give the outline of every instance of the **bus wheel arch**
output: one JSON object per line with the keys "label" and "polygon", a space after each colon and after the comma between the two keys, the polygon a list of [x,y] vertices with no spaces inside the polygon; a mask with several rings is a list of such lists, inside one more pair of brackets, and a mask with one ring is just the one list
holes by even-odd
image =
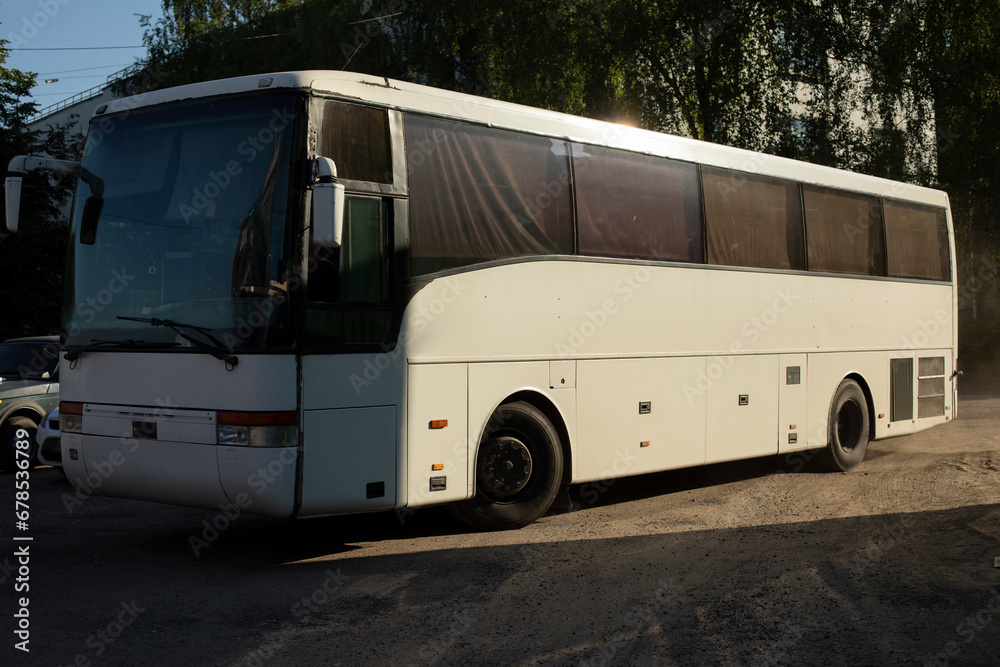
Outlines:
{"label": "bus wheel arch", "polygon": [[526,390],[515,393],[504,400],[500,405],[521,401],[529,403],[538,409],[545,415],[557,432],[562,452],[563,467],[562,486],[569,486],[572,476],[572,465],[573,461],[570,436],[565,420],[561,412],[551,400],[543,394],[535,391]]}
{"label": "bus wheel arch", "polygon": [[472,498],[448,505],[449,512],[463,523],[482,530],[502,530],[524,527],[544,515],[552,505],[560,489],[564,488],[565,473],[564,440],[559,429],[566,430],[557,410],[552,415],[557,418],[554,424],[543,402],[521,393],[513,395],[496,407],[483,430],[475,452],[475,493]]}
{"label": "bus wheel arch", "polygon": [[864,458],[869,443],[874,437],[873,407],[870,390],[863,378],[854,373],[844,378],[838,386],[832,398],[828,418],[828,442],[821,459],[825,467],[832,471],[847,472],[857,467]]}
{"label": "bus wheel arch", "polygon": [[869,442],[874,441],[876,436],[876,426],[874,400],[869,386],[866,380],[859,373],[851,373],[844,379],[849,379],[854,381],[858,384],[864,395],[867,406],[869,418]]}

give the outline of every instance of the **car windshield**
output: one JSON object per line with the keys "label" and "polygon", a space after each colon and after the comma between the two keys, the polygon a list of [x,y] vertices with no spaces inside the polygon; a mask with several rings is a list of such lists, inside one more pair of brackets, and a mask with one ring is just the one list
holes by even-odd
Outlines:
{"label": "car windshield", "polygon": [[9,342],[0,344],[0,377],[7,379],[25,379],[48,378],[53,376],[58,365],[58,357],[59,349],[57,343],[33,342]]}
{"label": "car windshield", "polygon": [[88,185],[80,182],[74,204],[73,231],[64,322],[68,345],[87,345],[96,340],[178,343],[177,333],[169,327],[150,326],[150,319],[170,320],[206,330],[232,349],[286,346],[292,341],[286,285],[294,271],[295,239],[289,212],[295,199],[289,194],[294,151],[292,141],[298,101],[289,94],[183,104],[95,119],[91,126],[82,164],[104,182],[103,204],[93,244],[82,231],[85,203],[92,194]]}

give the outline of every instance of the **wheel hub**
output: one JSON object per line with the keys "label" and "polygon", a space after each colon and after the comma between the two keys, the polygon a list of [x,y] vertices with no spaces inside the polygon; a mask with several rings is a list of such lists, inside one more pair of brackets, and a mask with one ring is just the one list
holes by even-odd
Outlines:
{"label": "wheel hub", "polygon": [[533,463],[530,451],[521,441],[514,437],[504,436],[492,440],[482,452],[481,481],[489,495],[498,498],[506,498],[519,492],[527,485],[532,473]]}
{"label": "wheel hub", "polygon": [[843,450],[849,452],[853,450],[860,440],[862,419],[859,406],[852,402],[847,402],[841,408],[837,416],[837,423],[836,425],[838,442]]}

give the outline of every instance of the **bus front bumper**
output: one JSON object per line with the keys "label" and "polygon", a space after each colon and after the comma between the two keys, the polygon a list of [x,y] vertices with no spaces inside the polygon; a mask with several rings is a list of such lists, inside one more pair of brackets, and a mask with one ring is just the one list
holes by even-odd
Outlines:
{"label": "bus front bumper", "polygon": [[249,447],[116,438],[117,437],[62,433],[63,467],[69,480],[85,495],[101,495],[228,511],[275,517],[289,517],[293,514],[295,500],[297,449],[293,447]]}

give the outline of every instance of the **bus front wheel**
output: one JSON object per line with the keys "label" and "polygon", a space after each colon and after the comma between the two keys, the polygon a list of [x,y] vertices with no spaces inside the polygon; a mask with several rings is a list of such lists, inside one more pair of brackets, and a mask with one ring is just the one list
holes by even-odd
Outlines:
{"label": "bus front wheel", "polygon": [[503,530],[523,527],[541,517],[552,505],[561,484],[563,459],[559,436],[549,420],[539,409],[526,402],[515,402],[499,406],[488,421],[478,448],[476,462],[476,491],[473,498],[449,505],[449,511],[462,522],[480,530]]}
{"label": "bus front wheel", "polygon": [[829,441],[824,453],[824,462],[827,468],[833,471],[846,472],[858,466],[864,458],[869,440],[869,415],[865,395],[856,381],[847,379],[840,384],[832,402],[829,417]]}

